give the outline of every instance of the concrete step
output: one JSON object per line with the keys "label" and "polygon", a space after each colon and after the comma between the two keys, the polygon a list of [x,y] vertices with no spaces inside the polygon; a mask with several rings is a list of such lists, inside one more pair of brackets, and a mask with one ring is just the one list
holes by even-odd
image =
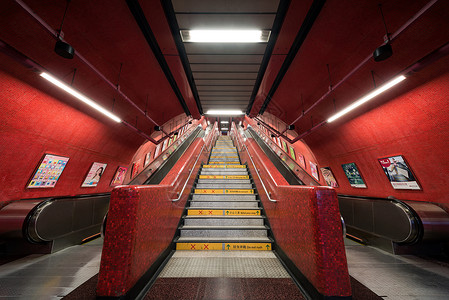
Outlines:
{"label": "concrete step", "polygon": [[211,237],[215,238],[238,237],[244,239],[247,237],[268,237],[268,227],[264,226],[184,226],[179,227],[180,231],[180,237]]}
{"label": "concrete step", "polygon": [[206,208],[225,207],[231,209],[237,209],[258,208],[259,206],[259,202],[257,201],[252,200],[242,201],[238,200],[230,201],[214,201],[202,200],[200,201],[190,201],[190,208],[195,208],[199,207],[202,208]]}
{"label": "concrete step", "polygon": [[191,226],[263,226],[265,217],[261,216],[231,216],[233,217],[227,216],[215,216],[211,217],[207,216],[183,216],[184,225]]}
{"label": "concrete step", "polygon": [[249,179],[201,179],[201,177],[198,181],[198,184],[251,184],[251,180]]}
{"label": "concrete step", "polygon": [[209,200],[213,201],[224,200],[256,200],[256,194],[244,194],[240,195],[226,194],[221,195],[205,194],[193,194],[191,200],[195,201],[196,200]]}
{"label": "concrete step", "polygon": [[199,242],[199,243],[206,242],[212,242],[235,243],[272,243],[273,241],[272,239],[267,236],[262,236],[264,237],[248,237],[244,238],[240,237],[179,237],[175,239],[175,242],[180,243],[184,243],[188,242],[192,243]]}
{"label": "concrete step", "polygon": [[248,175],[248,171],[244,169],[241,169],[240,171],[237,169],[231,170],[233,169],[203,169],[200,173],[200,175],[217,176],[233,176]]}
{"label": "concrete step", "polygon": [[196,189],[253,189],[253,187],[251,183],[247,184],[239,183],[199,183],[196,185]]}

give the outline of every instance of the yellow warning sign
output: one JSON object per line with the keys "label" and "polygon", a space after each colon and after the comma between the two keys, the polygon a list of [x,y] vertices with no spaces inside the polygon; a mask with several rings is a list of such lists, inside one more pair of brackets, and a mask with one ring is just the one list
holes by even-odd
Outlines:
{"label": "yellow warning sign", "polygon": [[226,189],[224,190],[225,192],[223,193],[228,194],[254,194],[254,190],[252,189]]}
{"label": "yellow warning sign", "polygon": [[190,216],[260,216],[262,212],[258,209],[254,210],[242,210],[230,209],[226,210],[208,209],[189,209],[187,214]]}
{"label": "yellow warning sign", "polygon": [[194,193],[197,194],[224,194],[224,189],[195,189]]}
{"label": "yellow warning sign", "polygon": [[214,250],[237,251],[268,251],[272,250],[271,243],[176,243],[176,250],[184,250],[201,251]]}
{"label": "yellow warning sign", "polygon": [[240,162],[238,161],[210,161],[209,164],[240,164]]}
{"label": "yellow warning sign", "polygon": [[199,175],[199,179],[249,179],[249,175]]}
{"label": "yellow warning sign", "polygon": [[212,164],[212,165],[210,164],[208,165],[203,165],[203,168],[246,168],[246,165],[222,165],[218,164],[216,165]]}

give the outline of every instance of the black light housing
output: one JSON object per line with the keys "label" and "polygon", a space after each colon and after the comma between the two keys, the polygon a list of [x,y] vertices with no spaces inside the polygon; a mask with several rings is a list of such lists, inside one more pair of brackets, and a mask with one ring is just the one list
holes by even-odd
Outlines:
{"label": "black light housing", "polygon": [[162,130],[161,126],[154,126],[154,130],[157,131],[161,131]]}
{"label": "black light housing", "polygon": [[271,138],[277,137],[273,134],[271,134]]}
{"label": "black light housing", "polygon": [[295,125],[292,124],[287,127],[289,131],[290,130],[294,130],[295,129]]}
{"label": "black light housing", "polygon": [[174,132],[173,135],[176,136],[178,135],[178,132]]}
{"label": "black light housing", "polygon": [[189,124],[192,124],[192,121],[189,121]]}
{"label": "black light housing", "polygon": [[391,45],[388,43],[377,48],[373,53],[373,55],[374,61],[379,62],[387,59],[392,56],[393,53]]}
{"label": "black light housing", "polygon": [[55,45],[54,51],[59,55],[64,58],[69,59],[73,59],[75,52],[74,48],[71,45],[60,40],[58,40]]}

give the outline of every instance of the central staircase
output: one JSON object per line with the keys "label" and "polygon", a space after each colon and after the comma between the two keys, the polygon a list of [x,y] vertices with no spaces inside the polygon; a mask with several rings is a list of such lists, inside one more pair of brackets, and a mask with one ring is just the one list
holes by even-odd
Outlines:
{"label": "central staircase", "polygon": [[246,165],[241,164],[237,150],[229,136],[220,136],[211,152],[208,164],[201,166],[196,185],[193,190],[192,196],[188,203],[186,213],[183,217],[183,225],[179,226],[180,234],[175,240],[177,250],[271,250],[273,241],[268,234],[269,229],[262,214],[263,210],[257,197],[257,193]]}

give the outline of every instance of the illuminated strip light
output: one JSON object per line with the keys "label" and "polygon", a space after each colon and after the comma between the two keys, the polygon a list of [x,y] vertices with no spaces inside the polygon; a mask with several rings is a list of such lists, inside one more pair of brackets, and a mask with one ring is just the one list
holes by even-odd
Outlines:
{"label": "illuminated strip light", "polygon": [[206,113],[206,114],[211,115],[242,115],[245,114],[241,111],[237,110],[208,110]]}
{"label": "illuminated strip light", "polygon": [[221,128],[221,130],[229,131],[228,130],[230,129],[228,128]]}
{"label": "illuminated strip light", "polygon": [[183,42],[215,43],[258,43],[267,42],[269,38],[271,32],[266,30],[180,30],[181,37]]}
{"label": "illuminated strip light", "polygon": [[378,88],[373,91],[344,109],[331,117],[327,120],[328,123],[332,122],[356,108],[377,96],[387,90],[401,82],[406,79],[406,77],[402,75],[401,75],[397,77]]}
{"label": "illuminated strip light", "polygon": [[75,90],[59,80],[52,76],[44,72],[43,72],[39,75],[60,88],[93,108],[107,116],[113,120],[119,123],[122,121],[121,119],[96,103],[92,100]]}
{"label": "illuminated strip light", "polygon": [[224,124],[230,123],[227,121],[219,121]]}

